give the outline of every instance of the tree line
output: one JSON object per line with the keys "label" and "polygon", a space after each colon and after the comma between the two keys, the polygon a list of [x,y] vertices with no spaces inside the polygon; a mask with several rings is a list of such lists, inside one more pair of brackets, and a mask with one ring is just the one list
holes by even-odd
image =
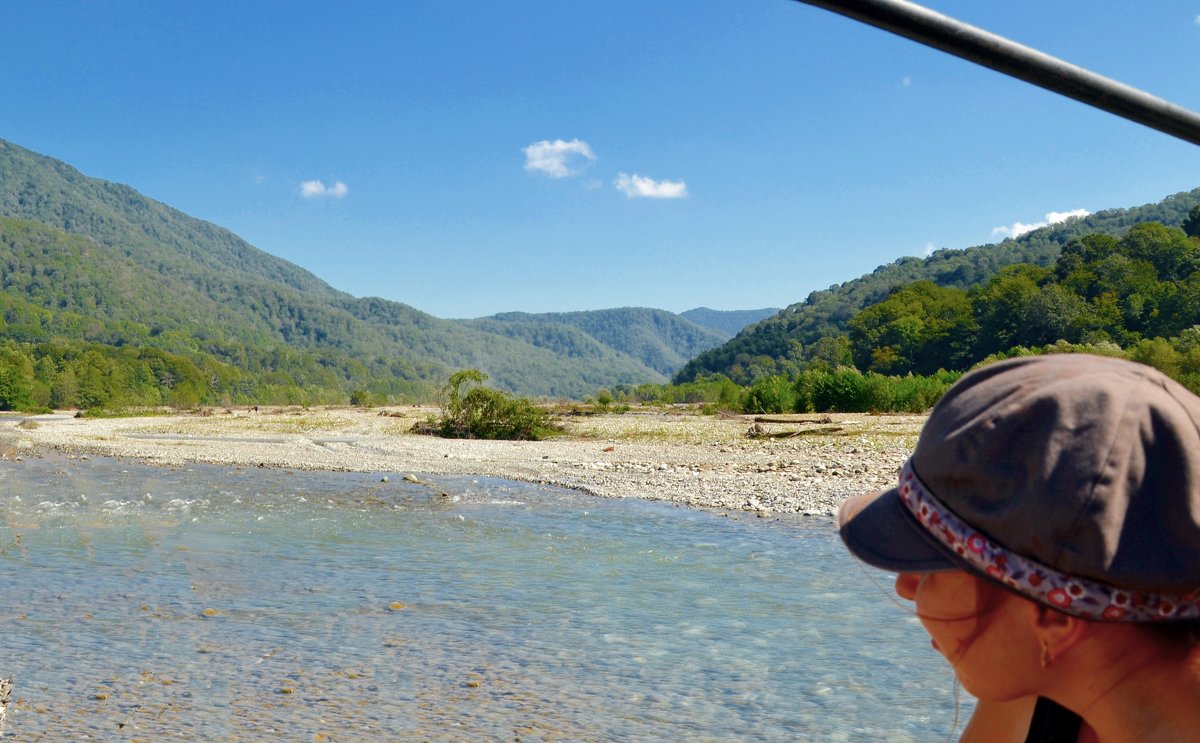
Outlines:
{"label": "tree line", "polygon": [[[285,405],[345,404],[348,400],[359,405],[430,399],[434,394],[433,385],[363,368],[345,368],[347,358],[275,349],[255,361],[260,371],[246,371],[204,354],[182,355],[147,346],[119,346],[79,341],[28,343],[7,340],[0,342],[0,410],[43,412],[53,409],[81,409],[91,411],[107,411],[151,407],[193,408],[201,405],[218,406],[270,404]],[[347,377],[353,386],[347,389]]]}

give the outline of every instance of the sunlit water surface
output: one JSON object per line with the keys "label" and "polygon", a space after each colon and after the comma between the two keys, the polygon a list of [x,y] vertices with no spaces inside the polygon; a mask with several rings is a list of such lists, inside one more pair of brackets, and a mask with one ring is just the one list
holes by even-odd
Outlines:
{"label": "sunlit water surface", "polygon": [[890,601],[890,578],[865,571],[845,554],[828,519],[767,520],[636,501],[607,501],[567,491],[492,479],[439,477],[431,488],[392,474],[313,473],[200,466],[171,470],[114,461],[52,458],[0,464],[0,561],[4,576],[0,673],[16,681],[5,734],[18,740],[282,740],[731,741],[946,740],[956,714],[951,675],[910,613]]}

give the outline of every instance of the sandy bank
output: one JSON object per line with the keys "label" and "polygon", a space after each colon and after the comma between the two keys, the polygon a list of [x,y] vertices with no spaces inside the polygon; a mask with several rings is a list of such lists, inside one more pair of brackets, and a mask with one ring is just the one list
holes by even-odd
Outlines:
{"label": "sandy bank", "polygon": [[[431,411],[408,407],[368,410],[346,408],[213,411],[210,415],[178,415],[143,418],[79,419],[63,414],[0,421],[0,452],[10,459],[32,456],[51,448],[74,456],[97,455],[132,458],[162,465],[197,463],[374,472],[391,477],[449,474],[476,474],[577,488],[601,497],[658,499],[691,506],[752,511],[828,514],[849,494],[890,487],[924,420],[923,416],[819,415],[773,416],[756,424],[755,416],[720,417],[657,412],[565,417],[566,435],[544,442],[507,442],[441,439],[409,433],[411,426]],[[759,436],[747,436],[755,424]]]}

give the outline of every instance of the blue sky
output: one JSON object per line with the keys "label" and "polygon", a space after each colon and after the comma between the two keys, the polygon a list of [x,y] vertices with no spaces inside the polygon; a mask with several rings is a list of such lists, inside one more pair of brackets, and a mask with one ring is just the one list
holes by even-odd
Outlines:
{"label": "blue sky", "polygon": [[[1137,205],[1200,186],[1200,148],[837,15],[786,0],[680,0],[385,2],[213,2],[13,0],[0,9],[0,136],[228,228],[263,250],[299,264],[345,292],[400,301],[440,317],[471,317],[512,310],[539,312],[631,306],[736,309],[786,305],[905,256],[996,241],[1018,224],[1038,224],[1050,215]],[[1200,109],[1200,0],[1004,0],[929,0],[927,6],[1193,109]]]}

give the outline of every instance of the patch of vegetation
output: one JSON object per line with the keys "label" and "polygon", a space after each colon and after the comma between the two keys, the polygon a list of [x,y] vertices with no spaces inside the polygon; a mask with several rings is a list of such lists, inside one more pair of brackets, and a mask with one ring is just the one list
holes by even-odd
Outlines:
{"label": "patch of vegetation", "polygon": [[447,438],[463,438],[517,440],[542,440],[560,431],[559,427],[555,424],[549,411],[539,407],[526,398],[512,396],[502,391],[481,386],[489,377],[478,369],[465,369],[452,374],[443,390],[444,403],[440,417],[413,426],[413,432],[434,434]]}
{"label": "patch of vegetation", "polygon": [[624,385],[618,386],[614,391],[615,399],[623,403],[635,403],[665,406],[685,404],[711,405],[724,410],[740,410],[744,391],[742,387],[722,375],[711,376],[680,384],[642,384],[634,386]]}
{"label": "patch of vegetation", "polygon": [[303,433],[342,430],[352,424],[351,420],[341,416],[311,415],[300,413],[293,413],[286,417],[274,417],[267,419],[257,419],[257,425],[253,427],[259,431],[285,433]]}
{"label": "patch of vegetation", "polygon": [[75,418],[93,418],[97,419],[116,418],[163,417],[178,414],[178,411],[155,408],[89,408],[76,412]]}
{"label": "patch of vegetation", "polygon": [[926,375],[887,375],[874,372],[862,373],[852,367],[847,366],[834,369],[814,368],[791,375],[773,375],[760,379],[748,387],[742,387],[720,375],[678,385],[643,385],[617,388],[616,399],[660,406],[698,405],[699,412],[711,415],[726,412],[765,414],[824,412],[921,413],[930,408],[962,373],[941,371]]}

